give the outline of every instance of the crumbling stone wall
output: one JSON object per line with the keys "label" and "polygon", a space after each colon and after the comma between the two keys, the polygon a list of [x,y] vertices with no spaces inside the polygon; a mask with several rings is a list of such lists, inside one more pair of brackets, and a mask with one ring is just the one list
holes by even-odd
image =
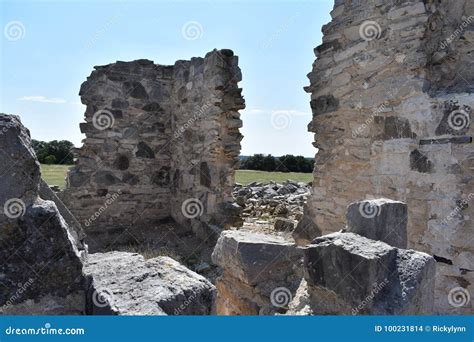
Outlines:
{"label": "crumbling stone wall", "polygon": [[474,2],[465,0],[455,1],[426,1],[416,0],[401,2],[364,0],[360,1],[336,0],[331,22],[323,27],[323,43],[314,50],[317,58],[309,75],[310,84],[306,89],[311,95],[312,120],[308,129],[315,134],[315,145],[319,150],[316,157],[312,195],[305,208],[305,219],[313,221],[324,234],[341,229],[344,225],[344,213],[349,203],[364,198],[387,197],[406,202],[408,206],[408,247],[434,255],[437,261],[435,308],[439,313],[472,313],[472,304],[468,300],[459,306],[459,299],[468,297],[473,289],[473,270],[474,250],[472,246],[473,217],[472,137],[473,79],[473,61],[470,54],[474,48]]}
{"label": "crumbling stone wall", "polygon": [[[205,227],[210,226],[228,227],[230,225],[240,225],[240,207],[233,203],[232,191],[234,183],[234,171],[239,161],[241,135],[238,129],[243,126],[238,110],[246,107],[237,84],[241,79],[241,72],[237,65],[237,59],[230,50],[222,50],[203,58],[194,58],[190,61],[179,61],[175,64],[174,85],[172,96],[173,102],[177,104],[172,113],[173,141],[171,145],[171,168],[172,172],[171,201],[171,215],[177,222],[191,225],[196,233],[206,239],[211,232]],[[200,220],[195,220],[195,215],[199,215]]]}
{"label": "crumbling stone wall", "polygon": [[241,136],[239,132],[241,125],[238,110],[244,108],[244,102],[236,82],[242,80],[237,58],[230,50],[214,50],[202,58],[194,58],[189,61],[178,61],[172,66],[157,65],[148,60],[115,63],[97,67],[82,85],[80,92],[81,100],[87,107],[85,114],[85,123],[81,124],[81,131],[87,135],[83,146],[78,152],[77,164],[68,174],[68,188],[61,196],[78,220],[84,225],[88,235],[99,245],[110,244],[125,231],[138,226],[146,229],[171,216],[179,223],[187,223],[197,232],[207,236],[207,229],[211,223],[223,228],[229,223],[222,220],[222,208],[229,207],[233,209],[231,193],[235,168],[238,162]]}

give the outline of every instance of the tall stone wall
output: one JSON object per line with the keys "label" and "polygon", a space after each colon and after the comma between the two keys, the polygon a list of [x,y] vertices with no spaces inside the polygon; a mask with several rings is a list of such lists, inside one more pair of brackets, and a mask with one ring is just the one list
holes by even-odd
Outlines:
{"label": "tall stone wall", "polygon": [[126,231],[139,227],[145,230],[158,224],[160,220],[172,217],[181,224],[190,219],[192,228],[202,228],[200,222],[210,223],[221,212],[217,209],[231,201],[231,187],[233,183],[234,168],[238,160],[241,136],[238,129],[241,125],[238,109],[244,108],[244,102],[237,84],[241,79],[236,57],[231,50],[214,50],[202,58],[194,58],[189,61],[178,61],[172,66],[157,65],[148,60],[138,60],[131,62],[118,62],[104,66],[98,66],[81,86],[80,94],[82,102],[86,105],[85,122],[81,124],[81,131],[86,134],[83,147],[78,150],[76,166],[69,172],[66,190],[61,196],[70,209],[86,230],[89,237],[100,245],[112,244],[118,236],[127,237]]}
{"label": "tall stone wall", "polygon": [[408,203],[408,247],[423,251],[434,256],[437,261],[435,308],[438,313],[473,313],[472,304],[468,301],[459,306],[459,299],[472,293],[474,276],[472,267],[474,259],[472,225],[474,190],[473,186],[472,111],[474,100],[472,92],[474,78],[472,52],[474,48],[474,3],[468,0],[450,1],[420,1],[336,0],[331,22],[323,27],[323,43],[314,50],[317,58],[309,75],[310,85],[305,89],[310,93],[313,119],[308,128],[315,133],[315,145],[319,150],[316,157],[312,195],[305,208],[305,217],[315,222],[324,235],[343,228],[346,208],[349,203],[366,198],[387,197]]}
{"label": "tall stone wall", "polygon": [[[205,59],[194,58],[190,61],[178,61],[175,66],[174,78],[175,82],[172,95],[173,102],[177,104],[172,113],[173,141],[171,148],[172,189],[171,208],[172,217],[178,222],[191,225],[194,231],[204,238],[213,233],[204,227],[215,225],[222,227],[235,224],[239,225],[239,206],[233,204],[232,192],[234,183],[234,171],[239,161],[241,135],[238,129],[243,126],[238,110],[246,107],[237,84],[241,79],[241,72],[237,65],[238,60],[229,49],[208,55]],[[201,220],[194,220],[197,214]]]}

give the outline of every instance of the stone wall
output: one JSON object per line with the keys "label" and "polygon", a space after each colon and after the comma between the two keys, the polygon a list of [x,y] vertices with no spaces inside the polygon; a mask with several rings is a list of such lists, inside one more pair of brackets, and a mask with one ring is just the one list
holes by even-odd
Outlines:
{"label": "stone wall", "polygon": [[[194,231],[204,238],[213,233],[204,228],[210,225],[225,227],[239,222],[239,207],[233,204],[232,192],[234,183],[234,171],[239,161],[241,135],[238,129],[243,126],[238,110],[246,107],[237,84],[241,79],[241,72],[237,65],[237,59],[229,49],[209,54],[206,58],[194,58],[189,61],[178,61],[175,65],[174,77],[175,81],[172,96],[173,103],[177,104],[172,113],[173,142],[170,147],[172,159],[171,214],[177,222],[191,225]],[[198,213],[201,220],[194,220]],[[204,226],[203,230],[200,221]]]}
{"label": "stone wall", "polygon": [[319,150],[316,157],[312,195],[305,208],[305,219],[314,221],[324,235],[344,227],[344,214],[348,203],[366,198],[385,197],[403,201],[408,204],[408,247],[434,255],[437,262],[435,308],[438,313],[473,313],[471,303],[456,305],[457,296],[472,293],[474,252],[472,237],[473,226],[472,222],[474,193],[472,171],[472,109],[474,105],[473,86],[473,60],[470,56],[474,47],[474,3],[468,0],[450,1],[424,1],[416,0],[392,3],[387,1],[369,0],[356,1],[336,0],[331,22],[323,27],[323,43],[314,50],[317,58],[309,75],[310,84],[305,90],[311,94],[312,121],[308,129],[315,134],[315,145]]}
{"label": "stone wall", "polygon": [[178,223],[187,223],[197,232],[207,235],[206,229],[212,222],[221,228],[226,226],[221,217],[221,207],[232,206],[231,187],[240,149],[241,136],[239,132],[241,125],[238,110],[244,108],[244,102],[236,82],[242,80],[237,57],[229,50],[214,50],[202,58],[193,58],[189,61],[178,61],[172,66],[159,65],[147,60],[138,60],[131,62],[118,62],[103,66],[98,66],[81,86],[80,94],[82,102],[86,105],[85,122],[81,124],[81,131],[86,134],[83,147],[77,151],[77,165],[69,172],[67,189],[61,196],[75,216],[83,225],[89,237],[100,246],[115,242],[125,242],[134,228],[141,227],[145,230],[172,216]]}

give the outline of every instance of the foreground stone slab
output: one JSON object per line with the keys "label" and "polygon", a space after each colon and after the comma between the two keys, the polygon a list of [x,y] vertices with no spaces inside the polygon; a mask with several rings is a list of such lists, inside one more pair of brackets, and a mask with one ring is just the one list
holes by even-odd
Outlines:
{"label": "foreground stone slab", "polygon": [[397,255],[396,249],[384,243],[373,241],[352,233],[335,233],[316,239],[305,251],[305,261],[306,279],[309,285],[325,287],[332,290],[345,300],[358,302],[363,300],[371,293],[373,285],[381,282],[388,277],[388,271],[394,267]]}
{"label": "foreground stone slab", "polygon": [[212,257],[213,262],[219,266],[232,271],[233,276],[248,284],[255,284],[265,279],[281,277],[294,267],[292,262],[297,262],[302,256],[302,252],[296,248],[294,244],[280,236],[273,236],[245,231],[230,230],[232,231],[223,231],[220,237],[213,252]]}
{"label": "foreground stone slab", "polygon": [[139,254],[122,252],[92,253],[84,270],[90,278],[90,283],[87,295],[87,314],[96,315],[210,315],[215,294],[215,287],[203,277],[193,272],[169,257],[159,257],[146,260]]}
{"label": "foreground stone slab", "polygon": [[356,233],[370,239],[382,241],[392,246],[400,248],[407,248],[407,233],[408,209],[405,203],[388,199],[382,198],[380,199],[367,200],[351,203],[348,207],[346,216],[347,222],[346,231]]}
{"label": "foreground stone slab", "polygon": [[54,202],[42,200],[39,195],[40,179],[40,168],[31,144],[29,132],[21,123],[19,117],[0,114],[0,289],[0,314],[81,314],[84,308],[84,290],[85,278],[82,271],[83,262],[87,254],[86,246],[82,245],[77,236],[61,216]]}
{"label": "foreground stone slab", "polygon": [[305,257],[304,262],[305,276],[312,309],[314,314],[393,314],[397,315],[412,314],[428,314],[432,312],[434,296],[435,260],[427,254],[410,250],[399,249],[382,242],[371,240],[353,233],[338,232],[315,239],[312,244],[306,247],[304,251]]}
{"label": "foreground stone slab", "polygon": [[217,279],[216,286],[218,290],[218,295],[216,305],[216,312],[220,315],[269,315],[285,311],[297,288],[302,276],[301,271],[302,253],[295,244],[280,236],[272,236],[246,231],[223,231],[212,255],[213,262],[223,268],[223,274]]}

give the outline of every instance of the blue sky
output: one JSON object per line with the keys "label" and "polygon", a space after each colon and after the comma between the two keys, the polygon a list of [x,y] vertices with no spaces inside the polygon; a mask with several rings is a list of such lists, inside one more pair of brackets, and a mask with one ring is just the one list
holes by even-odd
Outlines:
{"label": "blue sky", "polygon": [[[243,128],[242,154],[267,153],[279,156],[286,153],[314,156],[316,150],[312,147],[313,135],[307,132],[307,125],[311,118],[308,95],[301,89],[308,84],[307,75],[315,58],[313,50],[321,41],[321,26],[329,22],[333,0],[294,1],[219,1],[215,0],[199,1],[44,1],[0,0],[2,36],[0,40],[0,74],[1,79],[0,112],[20,115],[24,124],[30,129],[33,138],[41,140],[68,139],[79,147],[83,138],[79,130],[85,108],[80,102],[78,92],[81,84],[91,72],[94,65],[145,58],[160,64],[174,64],[175,60],[201,56],[215,48],[231,48],[238,57],[243,76],[242,86],[247,108],[242,112]],[[189,37],[182,33],[187,24],[198,29],[188,31]]]}

